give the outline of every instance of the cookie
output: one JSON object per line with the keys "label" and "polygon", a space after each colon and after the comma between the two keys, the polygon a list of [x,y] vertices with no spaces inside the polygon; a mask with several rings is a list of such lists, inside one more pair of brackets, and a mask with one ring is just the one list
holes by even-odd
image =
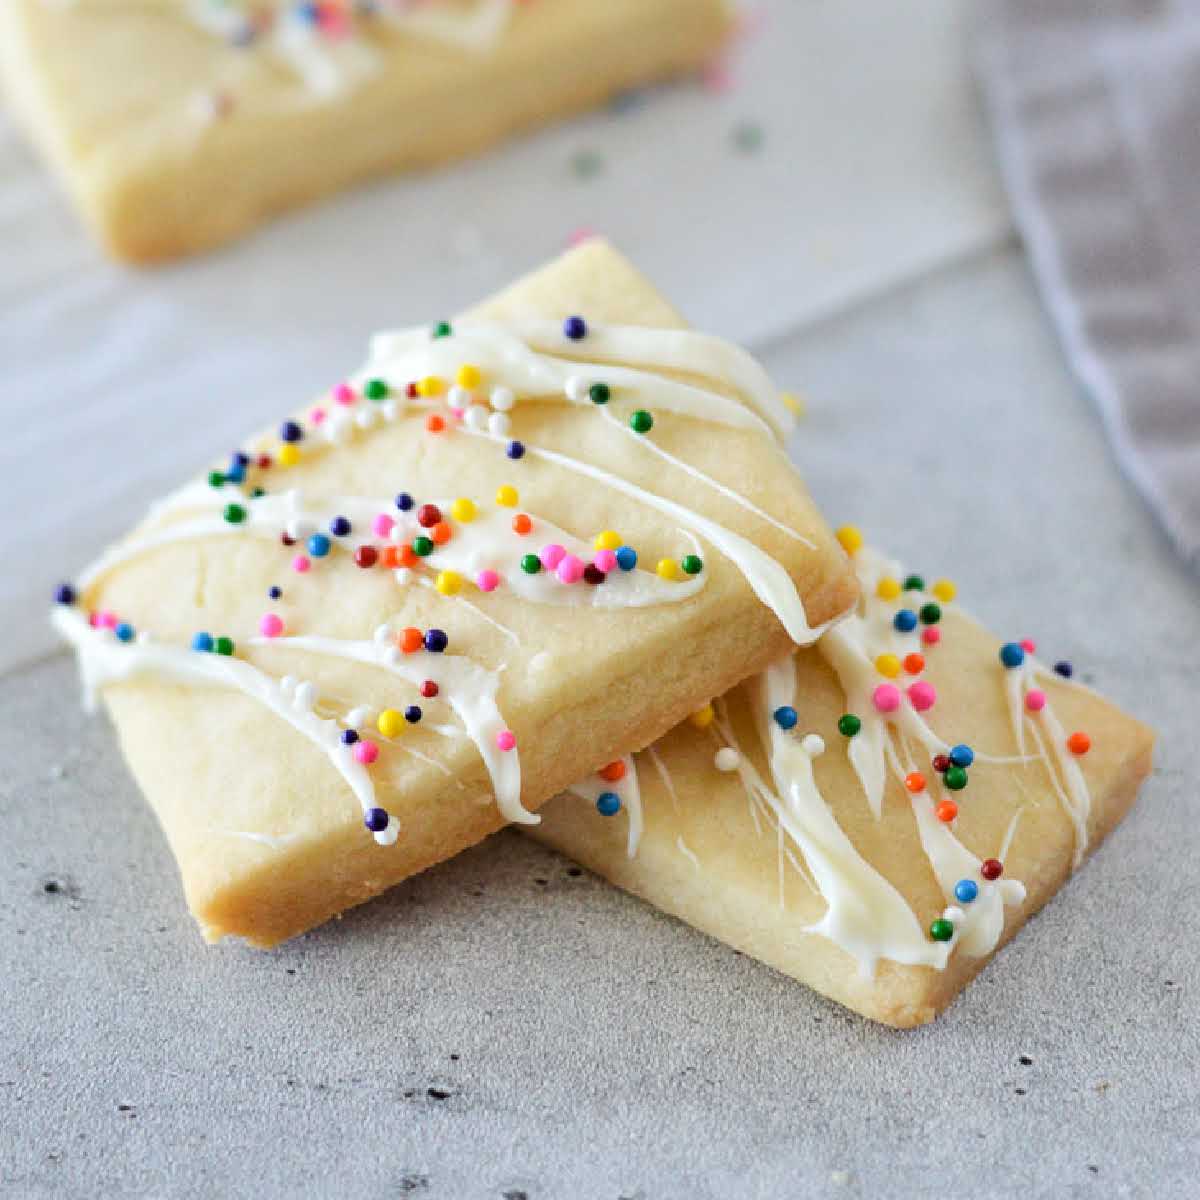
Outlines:
{"label": "cookie", "polygon": [[574,0],[526,4],[513,0],[441,0],[413,5],[300,4],[292,0],[184,0],[156,5],[105,0],[6,0],[0,7],[0,73],[17,113],[97,236],[114,255],[140,263],[214,248],[278,213],[318,200],[359,181],[396,170],[432,166],[477,152],[520,130],[597,105],[617,93],[696,68],[713,55],[732,26],[726,0]]}
{"label": "cookie", "polygon": [[616,759],[548,806],[534,836],[658,907],[867,1016],[900,1028],[933,1020],[1022,925],[1046,903],[1127,812],[1152,764],[1153,733],[1072,678],[1069,663],[1046,666],[1028,640],[1002,643],[959,609],[951,581],[928,581],[864,546],[855,530],[843,530],[863,588],[859,611],[808,648],[791,654],[697,713],[644,753]]}
{"label": "cookie", "polygon": [[160,819],[179,864],[188,901],[208,939],[234,934],[264,946],[296,934],[473,843],[508,821],[535,823],[537,806],[613,757],[648,744],[700,705],[847,611],[858,595],[852,566],[779,447],[790,414],[760,366],[734,346],[684,328],[673,310],[605,243],[589,242],[460,319],[375,337],[367,365],[158,505],[133,533],[60,590],[55,622],[79,652],[86,688],[103,692],[134,774]]}

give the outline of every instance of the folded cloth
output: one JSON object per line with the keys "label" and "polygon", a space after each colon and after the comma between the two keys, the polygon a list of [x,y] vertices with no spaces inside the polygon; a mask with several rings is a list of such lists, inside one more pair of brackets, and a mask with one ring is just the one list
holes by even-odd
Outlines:
{"label": "folded cloth", "polygon": [[1200,0],[983,0],[977,40],[979,70],[1017,223],[1026,241],[1040,287],[1073,369],[1104,419],[1118,461],[1155,511],[1173,542],[1194,568],[1200,569]]}

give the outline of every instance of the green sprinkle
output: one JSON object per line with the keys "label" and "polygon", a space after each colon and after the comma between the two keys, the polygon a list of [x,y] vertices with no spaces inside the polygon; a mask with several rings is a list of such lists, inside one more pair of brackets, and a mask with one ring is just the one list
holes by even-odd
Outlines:
{"label": "green sprinkle", "polygon": [[576,152],[571,159],[571,171],[578,179],[591,179],[602,172],[604,165],[603,156],[595,150],[586,149]]}
{"label": "green sprinkle", "polygon": [[946,942],[951,940],[954,934],[954,927],[952,922],[944,918],[938,918],[931,923],[929,931],[933,940],[941,942]]}
{"label": "green sprinkle", "polygon": [[648,433],[653,425],[653,417],[648,411],[639,409],[634,411],[631,415],[629,421],[630,428],[636,432],[642,434]]}
{"label": "green sprinkle", "polygon": [[523,571],[528,574],[536,574],[541,570],[542,564],[540,558],[535,554],[531,553],[523,556],[520,564]]}
{"label": "green sprinkle", "polygon": [[592,402],[597,405],[602,405],[607,404],[611,396],[610,386],[605,383],[599,382],[591,385],[589,389],[589,396]]}
{"label": "green sprinkle", "polygon": [[214,645],[214,649],[217,654],[228,656],[232,656],[234,649],[234,644],[232,639],[226,636],[222,636],[215,639]]}
{"label": "green sprinkle", "polygon": [[260,486],[256,486],[251,491],[250,496],[256,499],[266,494],[265,489]]}
{"label": "green sprinkle", "polygon": [[434,544],[431,538],[424,536],[416,536],[411,545],[414,553],[421,557],[426,557],[433,553],[434,548]]}
{"label": "green sprinkle", "polygon": [[210,486],[214,488],[220,488],[225,485],[226,479],[224,473],[218,470],[213,470],[208,473],[207,479]]}
{"label": "green sprinkle", "polygon": [[685,573],[692,575],[696,575],[702,570],[703,566],[702,560],[699,556],[692,554],[688,554],[683,557],[681,561],[681,566]]}
{"label": "green sprinkle", "polygon": [[966,770],[960,767],[951,765],[945,772],[943,778],[945,786],[951,791],[959,791],[965,788],[968,782],[968,776]]}
{"label": "green sprinkle", "polygon": [[844,736],[849,738],[856,735],[860,732],[862,725],[860,718],[853,714],[848,713],[840,717],[838,723],[839,732]]}
{"label": "green sprinkle", "polygon": [[245,509],[242,505],[235,503],[231,503],[226,505],[223,511],[223,516],[226,521],[231,524],[241,524],[245,519],[247,514]]}
{"label": "green sprinkle", "polygon": [[930,602],[922,606],[919,611],[919,615],[921,622],[927,625],[932,625],[936,624],[940,621],[942,614],[942,610],[938,604]]}
{"label": "green sprinkle", "polygon": [[758,151],[762,146],[764,139],[764,132],[762,126],[752,121],[740,121],[732,130],[731,137],[734,147],[741,152],[750,153]]}
{"label": "green sprinkle", "polygon": [[369,399],[373,401],[379,401],[385,399],[389,393],[389,389],[386,381],[376,378],[368,381],[364,388],[364,395]]}
{"label": "green sprinkle", "polygon": [[432,333],[433,340],[452,336],[453,331],[450,323],[445,321],[439,321],[433,326]]}
{"label": "green sprinkle", "polygon": [[919,575],[914,574],[908,576],[905,580],[903,586],[906,591],[925,591],[925,580]]}

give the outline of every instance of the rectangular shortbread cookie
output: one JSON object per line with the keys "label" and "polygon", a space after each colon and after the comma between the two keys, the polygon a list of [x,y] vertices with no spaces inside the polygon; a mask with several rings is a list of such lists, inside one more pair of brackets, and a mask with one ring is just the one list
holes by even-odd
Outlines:
{"label": "rectangular shortbread cookie", "polygon": [[903,1028],[927,1022],[940,1013],[994,954],[1057,890],[1126,813],[1151,765],[1153,733],[1092,692],[1039,663],[1026,643],[1002,643],[959,610],[949,581],[927,582],[864,547],[854,554],[863,590],[859,613],[695,715],[645,752],[613,763],[546,808],[534,836],[658,907],[875,1020]]}
{"label": "rectangular shortbread cookie", "polygon": [[718,339],[686,330],[672,309],[607,244],[589,242],[456,321],[376,337],[368,365],[159,505],[135,531],[62,591],[55,621],[80,652],[85,685],[102,690],[133,772],[159,817],[178,862],[189,904],[208,939],[232,933],[264,946],[298,933],[517,820],[613,756],[646,745],[702,704],[851,608],[858,593],[852,567],[775,440],[789,423],[780,395],[749,355]]}
{"label": "rectangular shortbread cookie", "polygon": [[[295,0],[251,4],[226,0],[6,0],[0,6],[0,76],[21,119],[95,233],[114,255],[145,263],[215,247],[270,217],[385,172],[436,165],[483,149],[519,130],[593,106],[615,93],[695,68],[714,53],[731,26],[726,0],[440,0],[415,6],[381,5],[388,15],[369,18],[349,14],[335,30],[297,20]],[[275,25],[253,38],[243,31],[262,12],[275,13]]]}

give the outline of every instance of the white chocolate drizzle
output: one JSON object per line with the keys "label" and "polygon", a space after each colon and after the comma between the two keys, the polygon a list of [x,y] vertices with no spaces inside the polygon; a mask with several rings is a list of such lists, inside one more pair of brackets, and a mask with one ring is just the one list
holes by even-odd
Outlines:
{"label": "white chocolate drizzle", "polygon": [[623,763],[625,771],[622,777],[615,781],[607,780],[597,773],[571,786],[568,790],[575,795],[593,804],[606,792],[615,793],[620,799],[622,808],[628,815],[627,855],[635,858],[644,827],[644,818],[637,772],[631,755],[624,755],[619,761]]}

